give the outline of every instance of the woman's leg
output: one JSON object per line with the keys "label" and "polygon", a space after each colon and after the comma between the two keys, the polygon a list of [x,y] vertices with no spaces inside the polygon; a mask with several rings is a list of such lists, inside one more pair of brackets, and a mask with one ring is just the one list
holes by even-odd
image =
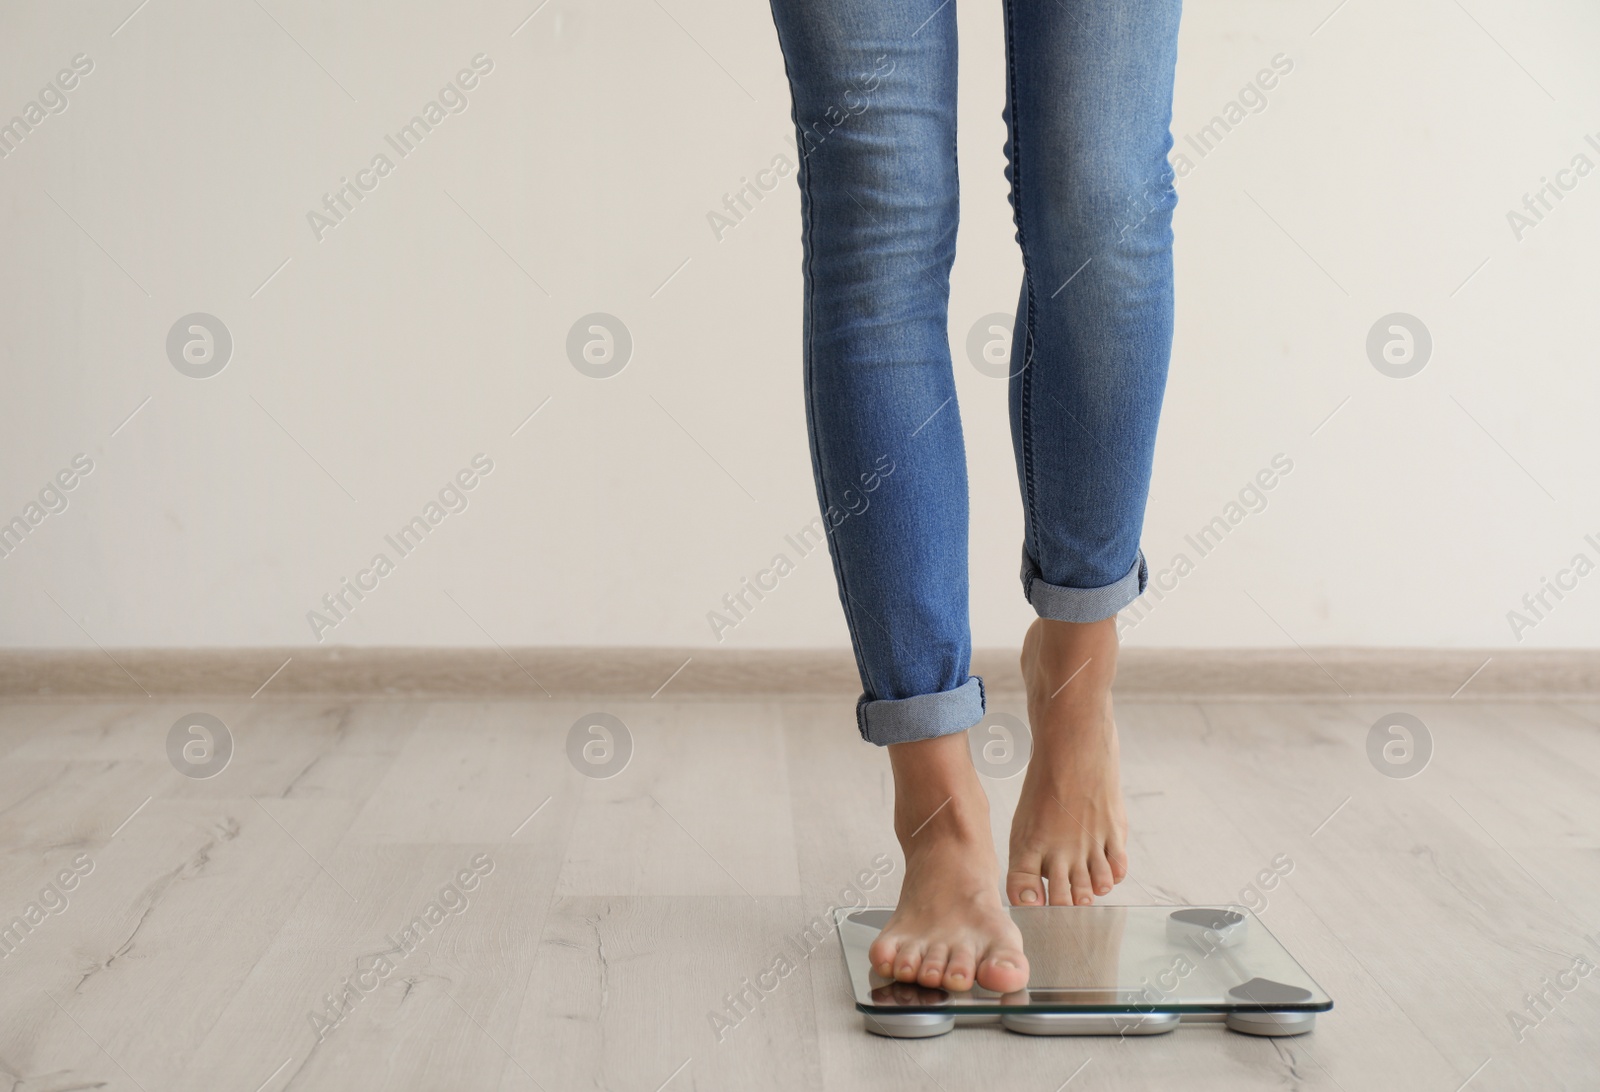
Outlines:
{"label": "woman's leg", "polygon": [[940,0],[772,0],[794,101],[805,250],[804,385],[816,490],[864,688],[857,723],[864,738],[881,745],[963,730],[983,718],[982,684],[971,676],[967,605],[967,479],[947,334],[948,281],[957,231],[955,32],[953,4],[939,11]]}
{"label": "woman's leg", "polygon": [[1020,936],[1001,902],[986,799],[968,755],[964,731],[984,716],[982,682],[971,676],[967,602],[967,488],[963,443],[948,346],[947,303],[957,224],[955,7],[945,0],[771,0],[792,92],[799,147],[805,270],[804,385],[816,490],[863,687],[857,715],[862,738],[889,747],[896,785],[895,827],[907,860],[900,906],[871,951],[876,966],[900,980],[964,990],[974,981],[1003,992],[1018,988],[1027,980]]}
{"label": "woman's leg", "polygon": [[1023,661],[1035,747],[1012,829],[1007,891],[1013,903],[1041,903],[1064,904],[1088,904],[1126,875],[1126,832],[1110,698],[1117,653],[1115,614],[1145,590],[1146,568],[1139,542],[1172,334],[1172,174],[1167,159],[1180,0],[1004,0],[1008,54],[1008,179],[1025,272],[1013,345],[1010,421],[1026,519],[1021,582],[1039,617],[1025,638]]}

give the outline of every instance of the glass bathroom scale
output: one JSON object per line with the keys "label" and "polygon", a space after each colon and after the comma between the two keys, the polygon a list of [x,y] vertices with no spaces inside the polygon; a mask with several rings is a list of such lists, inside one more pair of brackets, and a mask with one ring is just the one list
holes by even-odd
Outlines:
{"label": "glass bathroom scale", "polygon": [[1334,1003],[1251,911],[1243,906],[1094,906],[1011,907],[1011,915],[1021,932],[1031,971],[1027,988],[1004,995],[979,987],[957,993],[883,979],[870,965],[867,950],[893,912],[888,908],[837,909],[834,916],[856,1004],[868,1031],[887,1036],[917,1038],[944,1034],[960,1024],[998,1023],[1009,1031],[1038,1035],[1148,1035],[1171,1031],[1181,1023],[1218,1023],[1241,1033],[1271,1036],[1300,1035],[1313,1029],[1317,1013],[1330,1010]]}

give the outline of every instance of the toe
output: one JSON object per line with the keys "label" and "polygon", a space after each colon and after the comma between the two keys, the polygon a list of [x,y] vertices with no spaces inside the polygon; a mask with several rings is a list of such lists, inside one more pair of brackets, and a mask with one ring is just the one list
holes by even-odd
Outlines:
{"label": "toe", "polygon": [[1112,878],[1114,883],[1119,883],[1126,878],[1129,868],[1129,862],[1122,838],[1118,836],[1114,836],[1107,841],[1105,849],[1105,855],[1111,871]]}
{"label": "toe", "polygon": [[1011,906],[1039,906],[1045,904],[1045,886],[1041,872],[1040,859],[1035,853],[1030,861],[1023,855],[1013,854],[1010,870],[1006,878],[1006,894]]}
{"label": "toe", "polygon": [[1089,855],[1088,864],[1089,877],[1094,894],[1101,896],[1109,894],[1114,883],[1111,868],[1104,853],[1100,850],[1095,850]]}
{"label": "toe", "polygon": [[1007,946],[996,946],[987,950],[976,971],[976,981],[985,988],[1003,994],[1014,992],[1025,988],[1028,978],[1028,962],[1020,949]]}
{"label": "toe", "polygon": [[1071,900],[1073,904],[1081,906],[1091,905],[1094,899],[1089,870],[1085,862],[1077,861],[1072,864],[1068,873],[1071,892]]}
{"label": "toe", "polygon": [[900,938],[886,931],[880,933],[869,948],[869,959],[874,970],[883,978],[893,978],[894,962],[899,950]]}
{"label": "toe", "polygon": [[955,992],[969,990],[973,985],[976,966],[976,953],[974,948],[969,945],[957,943],[951,950],[943,984],[945,989]]}
{"label": "toe", "polygon": [[1042,852],[1038,849],[1020,845],[1014,840],[1010,848],[1010,857],[1005,887],[1008,900],[1011,905],[1045,905],[1045,890]]}
{"label": "toe", "polygon": [[919,941],[901,943],[894,961],[894,978],[901,982],[917,982],[922,962],[923,946]]}
{"label": "toe", "polygon": [[929,988],[938,988],[944,979],[949,953],[948,945],[941,943],[933,943],[928,948],[923,957],[917,979],[920,985]]}
{"label": "toe", "polygon": [[1044,874],[1048,882],[1048,904],[1053,906],[1066,905],[1073,905],[1075,901],[1070,882],[1071,860],[1062,853],[1049,858],[1044,867]]}

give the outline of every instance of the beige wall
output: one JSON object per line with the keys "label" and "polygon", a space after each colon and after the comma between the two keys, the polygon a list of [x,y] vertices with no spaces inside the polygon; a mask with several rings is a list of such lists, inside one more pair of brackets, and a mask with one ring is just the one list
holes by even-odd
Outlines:
{"label": "beige wall", "polygon": [[[75,56],[94,67],[0,161],[1,520],[22,516],[58,472],[75,485],[0,564],[0,642],[14,646],[298,645],[315,641],[306,613],[383,550],[396,563],[325,642],[434,645],[711,645],[707,614],[814,516],[799,393],[799,205],[791,174],[720,240],[707,213],[792,146],[786,87],[767,8],[696,0],[554,0],[503,5],[149,3],[7,6],[0,18],[0,121],[22,112]],[[1167,646],[1440,645],[1600,646],[1600,575],[1585,575],[1516,637],[1506,615],[1580,554],[1600,563],[1600,502],[1595,485],[1598,176],[1557,175],[1581,154],[1600,166],[1600,15],[1577,5],[1193,3],[1185,17],[1174,130],[1193,167],[1178,184],[1178,336],[1145,542],[1157,572],[1184,552],[1195,567],[1128,617],[1130,643]],[[980,316],[1012,309],[1019,273],[1003,183],[999,5],[961,3],[963,223],[950,319],[973,482],[973,618],[978,645],[1014,645],[1030,614],[1016,587],[1019,511],[1006,433],[1004,384],[967,363],[966,334]],[[725,638],[727,647],[840,646],[846,639],[826,559],[813,554]],[[1432,334],[1432,359],[1411,379],[1387,378],[1367,358],[1368,329],[1392,311],[1417,315]],[[634,343],[626,369],[597,381],[568,362],[568,329],[591,311],[620,316]],[[211,379],[180,375],[164,344],[179,316],[217,315],[234,339],[233,358]],[[479,54],[494,66],[405,158],[386,141]],[[1293,467],[1205,558],[1187,541],[1281,453]],[[1189,143],[1279,53],[1294,67],[1202,158]],[[464,469],[475,485],[409,557],[384,542]],[[340,224],[315,231],[307,213],[383,151],[395,164]],[[1541,223],[1516,230],[1506,215],[1546,179],[1573,183]]]}

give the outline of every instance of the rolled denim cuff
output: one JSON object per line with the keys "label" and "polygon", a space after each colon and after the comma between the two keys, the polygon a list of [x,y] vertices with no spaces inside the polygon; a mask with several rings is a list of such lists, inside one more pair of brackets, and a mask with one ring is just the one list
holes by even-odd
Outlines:
{"label": "rolled denim cuff", "polygon": [[1108,585],[1094,588],[1074,588],[1054,585],[1044,581],[1038,567],[1024,549],[1021,576],[1025,596],[1041,618],[1078,623],[1096,622],[1113,616],[1136,599],[1145,590],[1148,579],[1148,569],[1142,550],[1138,551],[1133,565],[1123,577]]}
{"label": "rolled denim cuff", "polygon": [[858,725],[863,739],[880,746],[931,738],[963,731],[980,722],[985,714],[985,698],[982,679],[972,675],[960,686],[948,691],[919,695],[903,699],[870,699],[863,695],[857,706]]}

